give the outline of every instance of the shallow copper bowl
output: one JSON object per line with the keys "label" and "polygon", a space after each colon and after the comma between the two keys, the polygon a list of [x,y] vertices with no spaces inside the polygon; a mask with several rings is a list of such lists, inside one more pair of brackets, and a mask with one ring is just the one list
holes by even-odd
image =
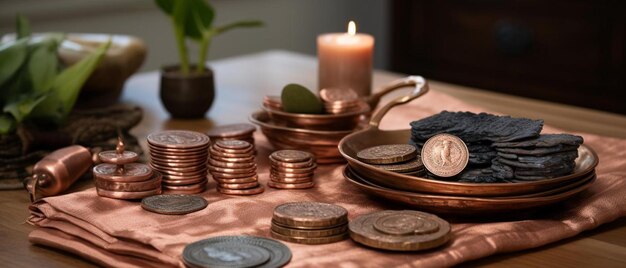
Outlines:
{"label": "shallow copper bowl", "polygon": [[307,151],[312,153],[316,156],[317,163],[321,164],[346,162],[337,149],[338,144],[341,139],[355,130],[329,131],[331,130],[313,130],[283,126],[276,123],[271,120],[269,114],[265,111],[257,111],[250,116],[249,120],[253,123],[260,126],[262,132],[267,138],[270,143],[277,149],[298,149]]}
{"label": "shallow copper bowl", "polygon": [[355,128],[361,120],[361,116],[368,114],[371,110],[369,105],[364,102],[360,102],[358,110],[351,112],[339,114],[302,114],[290,113],[280,110],[264,107],[263,108],[268,114],[271,120],[279,124],[283,124],[290,127],[302,128],[320,130],[350,130]]}
{"label": "shallow copper bowl", "polygon": [[552,189],[564,183],[569,183],[581,179],[594,170],[598,163],[598,156],[590,147],[583,145],[579,148],[579,156],[576,160],[576,167],[573,174],[556,178],[530,182],[504,183],[468,183],[445,181],[405,175],[384,170],[357,160],[356,153],[365,148],[378,145],[400,143],[408,143],[410,136],[410,129],[386,131],[378,129],[379,122],[391,108],[397,105],[406,103],[424,94],[429,90],[426,81],[421,88],[417,88],[410,95],[396,99],[388,104],[372,117],[369,128],[354,133],[343,138],[339,144],[339,150],[350,166],[361,175],[366,177],[371,181],[386,187],[413,192],[465,196],[507,196],[529,194]]}
{"label": "shallow copper bowl", "polygon": [[424,210],[436,213],[460,215],[466,215],[489,214],[514,211],[535,209],[558,203],[570,198],[587,189],[592,185],[596,178],[595,173],[592,173],[579,183],[572,187],[566,185],[558,189],[549,190],[544,194],[539,193],[531,195],[500,197],[474,197],[450,195],[443,195],[411,192],[387,188],[376,184],[367,178],[358,174],[349,165],[344,169],[343,173],[347,181],[364,191],[370,194],[394,201],[406,204]]}

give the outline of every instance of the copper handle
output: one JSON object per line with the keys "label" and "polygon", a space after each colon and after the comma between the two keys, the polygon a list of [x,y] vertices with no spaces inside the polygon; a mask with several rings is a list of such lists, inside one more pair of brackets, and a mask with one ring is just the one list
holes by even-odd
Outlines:
{"label": "copper handle", "polygon": [[371,119],[369,123],[370,127],[378,128],[379,124],[382,119],[390,109],[398,105],[407,103],[423,95],[428,92],[429,88],[428,83],[423,77],[419,76],[411,76],[395,81],[388,87],[384,89],[381,93],[386,92],[382,95],[399,88],[408,87],[414,86],[415,87],[410,94],[403,96],[397,98],[388,103],[377,112]]}

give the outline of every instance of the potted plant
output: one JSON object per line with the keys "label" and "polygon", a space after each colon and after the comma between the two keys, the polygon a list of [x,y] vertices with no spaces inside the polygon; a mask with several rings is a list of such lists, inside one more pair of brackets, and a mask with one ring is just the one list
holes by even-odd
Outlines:
{"label": "potted plant", "polygon": [[[215,14],[214,9],[204,0],[154,0],[159,8],[171,18],[180,59],[180,63],[176,65],[163,67],[161,73],[160,98],[167,111],[175,118],[201,118],[209,110],[214,98],[214,82],[212,70],[205,65],[209,45],[213,37],[235,28],[250,27],[255,27],[263,25],[260,21],[240,21],[216,27],[212,25]],[[199,44],[198,61],[194,64],[190,64],[186,42],[187,38]]]}

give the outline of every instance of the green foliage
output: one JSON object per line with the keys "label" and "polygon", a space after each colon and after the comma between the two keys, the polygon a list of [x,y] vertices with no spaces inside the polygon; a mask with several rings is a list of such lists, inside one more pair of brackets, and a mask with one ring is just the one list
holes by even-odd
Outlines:
{"label": "green foliage", "polygon": [[199,57],[197,63],[197,73],[203,72],[207,56],[208,47],[213,37],[232,29],[236,28],[255,27],[262,26],[262,22],[258,21],[242,21],[229,24],[219,27],[213,27],[212,25],[215,15],[213,7],[203,0],[154,0],[158,7],[166,14],[171,17],[173,25],[180,58],[181,70],[182,74],[189,74],[189,63],[187,49],[184,38],[188,38],[199,43],[200,49]]}
{"label": "green foliage", "polygon": [[315,114],[319,114],[323,113],[324,107],[321,101],[317,97],[317,96],[304,86],[297,84],[287,84],[283,89],[281,95],[281,101],[283,106],[283,110],[290,113]]}
{"label": "green foliage", "polygon": [[110,41],[100,47],[95,51],[77,63],[61,71],[57,50],[64,37],[59,34],[52,34],[31,39],[29,23],[23,16],[17,16],[17,32],[16,39],[0,45],[0,107],[2,111],[0,115],[0,134],[7,134],[15,129],[16,124],[29,120],[38,120],[60,124],[71,111],[83,85],[99,63],[110,45]]}

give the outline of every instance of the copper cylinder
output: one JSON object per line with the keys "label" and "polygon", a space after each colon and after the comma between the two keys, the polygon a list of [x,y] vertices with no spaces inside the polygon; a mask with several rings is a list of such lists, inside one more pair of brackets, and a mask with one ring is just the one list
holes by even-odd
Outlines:
{"label": "copper cylinder", "polygon": [[59,194],[66,190],[82,175],[90,168],[93,163],[91,152],[85,147],[77,145],[73,145],[55,151],[45,157],[34,165],[33,174],[33,178],[36,184],[37,194],[44,196],[51,196]]}

